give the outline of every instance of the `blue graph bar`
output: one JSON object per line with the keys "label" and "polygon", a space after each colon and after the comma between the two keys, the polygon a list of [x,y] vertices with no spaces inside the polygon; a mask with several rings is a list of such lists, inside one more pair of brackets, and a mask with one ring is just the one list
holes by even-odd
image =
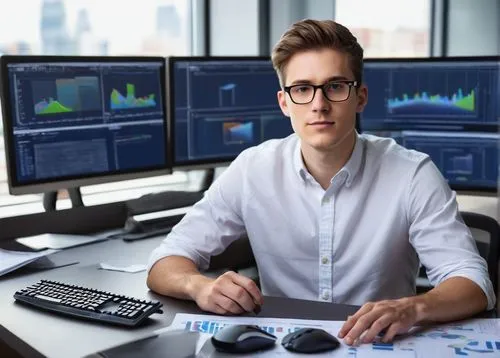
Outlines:
{"label": "blue graph bar", "polygon": [[393,349],[393,344],[389,343],[373,343],[373,349],[376,350],[388,350],[392,351]]}
{"label": "blue graph bar", "polygon": [[[214,334],[226,326],[226,324],[220,323],[216,321],[187,321],[185,325],[185,331],[189,331]],[[260,327],[270,334],[274,334],[274,331],[283,332],[283,327],[265,326]],[[302,327],[289,328],[290,331],[296,331]]]}
{"label": "blue graph bar", "polygon": [[267,332],[271,334],[274,334],[274,330],[275,331],[274,327],[270,326],[262,326],[261,328]]}

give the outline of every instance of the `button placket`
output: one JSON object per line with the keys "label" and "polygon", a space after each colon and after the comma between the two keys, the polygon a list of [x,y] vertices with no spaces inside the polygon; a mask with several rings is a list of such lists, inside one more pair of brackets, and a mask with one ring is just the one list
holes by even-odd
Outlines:
{"label": "button placket", "polygon": [[319,277],[318,298],[322,301],[330,302],[332,298],[332,270],[331,257],[332,251],[334,212],[332,186],[330,186],[321,201],[321,212],[319,232]]}

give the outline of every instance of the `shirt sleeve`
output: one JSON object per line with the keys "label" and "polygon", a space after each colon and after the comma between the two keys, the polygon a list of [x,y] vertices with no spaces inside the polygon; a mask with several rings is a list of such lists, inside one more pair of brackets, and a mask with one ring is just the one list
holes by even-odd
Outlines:
{"label": "shirt sleeve", "polygon": [[209,267],[211,257],[224,251],[232,242],[241,237],[246,232],[241,214],[241,201],[244,194],[243,185],[245,155],[242,153],[214,182],[205,194],[203,198],[190,209],[179,223],[173,228],[171,232],[151,254],[148,263],[148,272],[158,260],[168,256],[182,256],[192,260],[200,270],[205,270]]}
{"label": "shirt sleeve", "polygon": [[422,264],[426,269],[428,277],[432,285],[436,286],[448,278],[458,276],[468,278],[477,284],[484,292],[488,301],[488,309],[494,309],[496,297],[488,273],[486,261],[479,255],[475,241],[469,229],[464,223],[459,213],[455,192],[451,190],[439,171],[430,158],[426,158],[420,163],[411,179],[408,206],[408,217],[410,226],[409,235],[410,241],[417,253]]}

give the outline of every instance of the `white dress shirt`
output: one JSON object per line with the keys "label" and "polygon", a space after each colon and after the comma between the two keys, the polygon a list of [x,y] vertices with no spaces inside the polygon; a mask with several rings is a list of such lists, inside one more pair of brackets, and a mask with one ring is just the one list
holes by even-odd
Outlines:
{"label": "white dress shirt", "polygon": [[486,262],[478,253],[473,237],[459,215],[455,194],[427,155],[400,147],[394,140],[367,135],[358,135],[353,153],[344,167],[336,174],[327,190],[323,189],[305,168],[300,151],[300,139],[293,134],[285,139],[268,141],[258,146],[247,149],[221,174],[206,193],[203,199],[194,206],[151,255],[148,270],[160,259],[172,255],[184,256],[194,261],[201,270],[208,268],[211,256],[219,254],[232,242],[247,233],[258,267],[262,292],[267,295],[360,305],[370,301],[398,298],[415,295],[415,284],[420,262],[426,267],[429,280],[435,286],[454,275],[468,278],[480,286],[487,296],[489,309],[494,308],[495,296],[488,274]]}

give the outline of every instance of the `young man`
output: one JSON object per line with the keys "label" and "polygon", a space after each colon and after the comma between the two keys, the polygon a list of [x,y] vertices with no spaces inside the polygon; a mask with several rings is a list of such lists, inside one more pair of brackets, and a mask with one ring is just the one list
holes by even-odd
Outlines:
{"label": "young man", "polygon": [[[200,308],[220,314],[238,314],[264,304],[262,294],[361,305],[361,309],[346,321],[339,334],[349,345],[361,337],[364,342],[372,341],[376,335],[385,330],[384,340],[388,341],[418,323],[430,321],[439,322],[464,318],[493,307],[495,299],[485,262],[478,254],[471,234],[459,216],[455,196],[427,155],[402,148],[392,140],[357,134],[355,130],[356,113],[361,112],[367,102],[367,89],[362,81],[363,50],[348,29],[332,21],[303,20],[293,25],[282,37],[273,50],[272,59],[283,89],[278,92],[278,102],[284,114],[290,118],[295,134],[281,140],[272,140],[244,151],[226,170],[151,256],[147,286],[161,294],[196,301]],[[199,270],[207,269],[211,255],[218,254],[244,233],[248,235],[258,266],[262,291],[250,280],[232,271],[214,279],[203,276]],[[424,265],[435,288],[423,295],[415,296],[415,281],[420,261]]]}

